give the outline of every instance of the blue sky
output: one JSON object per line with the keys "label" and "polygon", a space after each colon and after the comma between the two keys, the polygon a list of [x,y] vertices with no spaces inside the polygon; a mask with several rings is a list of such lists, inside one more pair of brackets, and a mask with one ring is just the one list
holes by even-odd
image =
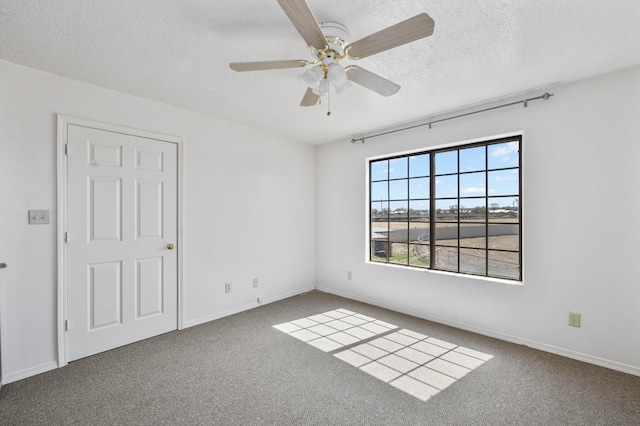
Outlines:
{"label": "blue sky", "polygon": [[[458,194],[458,175],[446,176],[438,176],[450,173],[458,173],[458,151],[448,151],[435,154],[436,198],[453,197],[483,197],[466,199],[461,204],[468,208],[485,206],[485,196],[489,196],[488,207],[495,203],[501,206],[515,206],[515,197],[500,197],[519,193],[518,170],[491,170],[518,166],[518,141],[492,145],[488,146],[488,158],[485,158],[485,147],[459,149],[460,173],[470,172],[460,175],[460,194]],[[371,162],[371,202],[387,199],[387,179],[403,179],[389,182],[389,199],[430,198],[429,187],[429,161],[429,155],[418,155],[413,157]],[[411,201],[411,209],[428,209],[429,205],[428,201]],[[437,208],[448,208],[453,204],[458,204],[453,200],[436,200]],[[391,202],[390,208],[392,212],[397,207],[406,207],[406,202]],[[488,174],[483,170],[488,162]],[[376,209],[376,202],[372,205]]]}

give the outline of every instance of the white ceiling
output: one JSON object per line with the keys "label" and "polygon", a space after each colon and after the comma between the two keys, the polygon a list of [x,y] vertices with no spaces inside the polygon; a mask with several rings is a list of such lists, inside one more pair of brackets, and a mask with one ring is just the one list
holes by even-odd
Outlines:
{"label": "white ceiling", "polygon": [[401,85],[401,91],[387,98],[356,85],[344,95],[331,97],[331,117],[326,117],[327,105],[305,108],[298,106],[306,89],[299,69],[237,73],[229,69],[228,62],[282,59],[311,59],[308,48],[275,0],[66,0],[48,1],[0,0],[0,59],[265,130],[311,144],[331,142],[444,111],[557,83],[571,81],[640,64],[640,0],[306,0],[319,21],[337,21],[349,27],[353,41],[422,12],[427,12],[436,22],[433,36],[360,60],[358,64]]}

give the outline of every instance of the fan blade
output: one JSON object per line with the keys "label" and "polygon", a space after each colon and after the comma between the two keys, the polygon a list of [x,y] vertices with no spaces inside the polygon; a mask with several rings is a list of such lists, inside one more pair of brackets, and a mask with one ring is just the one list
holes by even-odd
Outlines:
{"label": "fan blade", "polygon": [[389,96],[399,92],[400,86],[378,75],[358,66],[351,66],[346,69],[348,79],[355,83],[360,85],[384,96]]}
{"label": "fan blade", "polygon": [[278,61],[270,61],[248,62],[231,63],[230,68],[235,71],[242,72],[247,71],[270,70],[275,69],[279,69],[303,67],[309,64],[309,62],[304,60],[280,60]]}
{"label": "fan blade", "polygon": [[307,89],[304,95],[300,104],[300,106],[306,107],[311,106],[317,105],[319,98],[320,100],[320,96],[314,93],[313,92],[311,88],[307,88]]}
{"label": "fan blade", "polygon": [[350,57],[355,58],[364,58],[380,52],[394,48],[399,46],[431,35],[434,30],[434,21],[427,13],[422,13],[413,17],[354,42],[347,46],[347,52]]}
{"label": "fan blade", "polygon": [[279,4],[294,26],[308,45],[317,49],[322,49],[328,44],[314,15],[305,0],[277,0]]}

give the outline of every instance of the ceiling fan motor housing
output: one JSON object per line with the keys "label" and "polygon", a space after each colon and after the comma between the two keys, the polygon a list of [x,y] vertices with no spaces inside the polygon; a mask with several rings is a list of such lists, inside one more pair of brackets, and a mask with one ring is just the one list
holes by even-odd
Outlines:
{"label": "ceiling fan motor housing", "polygon": [[[351,40],[351,35],[347,27],[337,22],[324,22],[319,25],[326,39],[329,52],[331,55],[331,51],[335,51],[338,56],[343,56],[345,47]],[[319,47],[315,46],[317,49],[322,50],[325,46]]]}

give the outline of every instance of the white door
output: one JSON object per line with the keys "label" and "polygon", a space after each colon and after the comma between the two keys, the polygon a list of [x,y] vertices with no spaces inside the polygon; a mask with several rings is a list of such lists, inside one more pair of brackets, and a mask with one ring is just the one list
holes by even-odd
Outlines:
{"label": "white door", "polygon": [[177,146],[173,143],[69,124],[67,133],[68,205],[67,358],[71,361],[160,334],[177,329],[177,248],[173,247],[177,240]]}
{"label": "white door", "polygon": [[2,313],[3,295],[2,297],[3,289],[3,281],[4,273],[3,269],[7,268],[7,264],[3,262],[0,262],[0,390],[2,386],[2,323],[1,319],[2,317]]}

